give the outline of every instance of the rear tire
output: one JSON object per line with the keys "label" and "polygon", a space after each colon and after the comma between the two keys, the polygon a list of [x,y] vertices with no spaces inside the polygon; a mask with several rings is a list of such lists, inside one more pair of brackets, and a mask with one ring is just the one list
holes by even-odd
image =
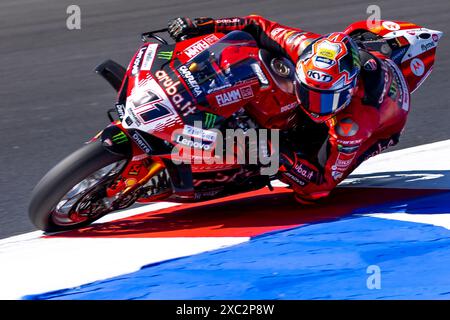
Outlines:
{"label": "rear tire", "polygon": [[125,159],[125,156],[120,156],[107,151],[102,145],[100,139],[85,145],[64,159],[49,171],[40,181],[33,190],[29,207],[29,217],[31,221],[37,228],[46,232],[55,232],[79,228],[88,225],[102,216],[102,215],[89,218],[86,220],[68,225],[60,225],[55,223],[52,217],[52,213],[57,205],[66,194],[75,186],[89,176],[99,170],[111,164]]}

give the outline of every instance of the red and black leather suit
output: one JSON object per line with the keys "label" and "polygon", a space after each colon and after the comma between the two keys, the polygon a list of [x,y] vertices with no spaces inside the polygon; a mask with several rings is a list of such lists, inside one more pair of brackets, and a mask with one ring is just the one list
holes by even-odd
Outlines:
{"label": "red and black leather suit", "polygon": [[[310,132],[298,132],[293,136],[302,137],[322,136],[322,141],[311,149],[305,148],[309,141],[293,141],[281,146],[281,180],[291,185],[296,193],[296,200],[307,203],[327,196],[334,187],[351,173],[357,166],[370,157],[397,143],[401,132],[405,125],[409,109],[409,93],[402,80],[400,72],[387,61],[387,57],[377,52],[371,52],[360,49],[361,67],[357,88],[349,105],[323,124],[317,124],[304,115],[302,123],[307,123],[297,130]],[[287,57],[295,64],[306,46],[321,35],[285,26],[255,15],[244,17],[237,17],[217,19],[197,18],[195,23],[205,31],[225,33],[236,30],[248,32],[254,37],[260,47]],[[281,139],[287,141],[293,138],[291,133],[291,138]]]}

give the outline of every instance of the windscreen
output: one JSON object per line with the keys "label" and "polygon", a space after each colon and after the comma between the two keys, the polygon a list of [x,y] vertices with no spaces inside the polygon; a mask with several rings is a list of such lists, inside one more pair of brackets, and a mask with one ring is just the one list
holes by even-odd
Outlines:
{"label": "windscreen", "polygon": [[200,99],[206,95],[215,91],[230,87],[248,80],[257,78],[254,69],[254,64],[258,64],[257,59],[248,56],[249,50],[257,46],[255,41],[249,34],[239,31],[233,31],[213,45],[196,56],[177,69],[190,88],[196,98]]}

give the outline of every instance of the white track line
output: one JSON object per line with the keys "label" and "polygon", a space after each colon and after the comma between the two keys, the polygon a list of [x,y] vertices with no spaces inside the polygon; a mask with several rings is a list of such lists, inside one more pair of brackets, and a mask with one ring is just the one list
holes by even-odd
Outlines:
{"label": "white track line", "polygon": [[380,218],[394,220],[412,222],[426,224],[443,227],[450,230],[450,213],[430,214],[419,214],[397,213],[376,213],[374,214],[368,214],[363,216],[366,216]]}
{"label": "white track line", "polygon": [[200,253],[238,244],[248,241],[248,237],[210,237],[206,238],[58,238],[29,240],[21,244],[16,242],[0,245],[1,262],[0,267],[0,299],[19,299],[23,296],[78,286],[88,283],[136,271],[145,265],[166,260]]}

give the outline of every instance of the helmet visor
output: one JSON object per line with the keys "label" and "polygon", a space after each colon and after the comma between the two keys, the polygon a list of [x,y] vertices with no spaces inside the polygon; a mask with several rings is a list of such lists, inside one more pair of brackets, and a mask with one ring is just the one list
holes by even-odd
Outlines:
{"label": "helmet visor", "polygon": [[315,122],[322,122],[328,119],[338,111],[347,105],[351,98],[352,87],[348,86],[339,90],[318,90],[307,86],[299,81],[296,81],[296,93],[302,107]]}

